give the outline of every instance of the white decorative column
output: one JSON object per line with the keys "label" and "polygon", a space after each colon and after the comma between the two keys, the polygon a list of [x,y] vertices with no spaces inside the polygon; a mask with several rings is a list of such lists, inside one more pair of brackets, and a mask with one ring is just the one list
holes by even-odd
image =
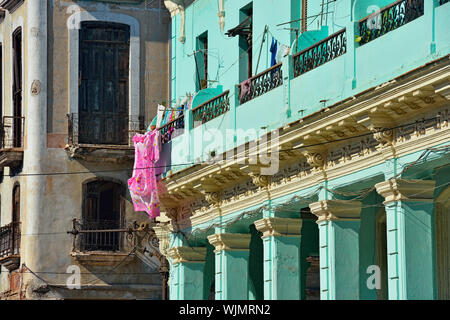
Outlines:
{"label": "white decorative column", "polygon": [[[25,81],[23,93],[24,97],[23,104],[25,112],[25,140],[23,174],[29,175],[25,178],[24,206],[22,212],[22,229],[21,262],[26,264],[32,271],[39,271],[46,260],[41,257],[42,252],[40,239],[38,234],[49,231],[41,229],[48,214],[45,210],[44,202],[45,184],[45,176],[34,175],[45,172],[47,135],[47,46],[47,1],[26,1],[27,20],[25,24],[24,37],[26,52],[24,59]],[[32,279],[36,279],[33,275]]]}

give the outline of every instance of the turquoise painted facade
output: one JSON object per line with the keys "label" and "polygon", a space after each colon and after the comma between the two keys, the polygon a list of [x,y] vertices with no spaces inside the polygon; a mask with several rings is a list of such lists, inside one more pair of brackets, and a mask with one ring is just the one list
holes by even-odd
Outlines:
{"label": "turquoise painted facade", "polygon": [[[190,110],[184,110],[183,124],[163,145],[161,178],[169,191],[160,198],[171,227],[167,244],[171,265],[170,299],[356,299],[450,299],[450,247],[449,190],[450,176],[448,116],[449,101],[450,3],[444,1],[338,0],[320,8],[321,1],[309,1],[306,11],[301,0],[265,1],[232,0],[218,1],[199,0],[192,2],[172,1],[172,45],[171,84],[173,107],[188,94],[195,94],[204,73],[203,55],[198,55],[199,39],[207,35],[207,89],[199,91]],[[252,11],[252,89],[262,92],[244,103],[240,98],[238,85],[248,78],[248,61],[240,36],[230,37],[225,33],[244,21]],[[262,161],[251,162],[251,141],[258,145],[273,132],[278,132],[275,145],[281,153],[277,173],[261,173]],[[273,68],[269,65],[272,37],[292,50]],[[225,92],[229,103],[215,105],[214,98]],[[311,51],[323,59],[302,62]],[[306,30],[299,19],[307,15]],[[246,160],[242,163],[238,161],[240,149]],[[224,29],[220,29],[220,16],[224,16]],[[389,14],[398,18],[395,27]],[[381,26],[367,28],[368,22]],[[296,43],[296,27],[300,35]]]}

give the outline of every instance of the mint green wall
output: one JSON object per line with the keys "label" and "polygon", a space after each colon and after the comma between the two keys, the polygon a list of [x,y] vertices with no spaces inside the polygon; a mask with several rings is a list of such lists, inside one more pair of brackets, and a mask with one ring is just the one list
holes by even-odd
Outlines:
{"label": "mint green wall", "polygon": [[[433,1],[425,1],[425,12],[423,16],[362,46],[352,41],[358,34],[358,26],[351,19],[353,10],[355,21],[368,15],[368,4],[377,4],[380,8],[394,1],[361,1],[339,0],[328,5],[330,14],[323,21],[324,27],[320,29],[315,28],[302,35],[299,44],[301,48],[310,44],[311,38],[318,40],[330,34],[346,28],[347,36],[347,53],[319,67],[296,78],[292,77],[292,55],[283,59],[283,74],[285,84],[243,105],[239,105],[237,95],[239,50],[237,37],[229,38],[220,31],[217,14],[218,7],[216,1],[198,0],[186,9],[186,40],[184,44],[178,41],[180,29],[179,14],[174,18],[172,24],[173,39],[172,44],[172,89],[174,101],[189,92],[193,93],[195,89],[195,65],[193,56],[187,56],[195,50],[195,38],[207,30],[209,45],[208,66],[210,79],[218,82],[211,82],[211,87],[224,86],[219,91],[230,90],[230,111],[200,127],[192,129],[187,121],[185,133],[164,146],[163,161],[174,164],[190,163],[196,160],[204,161],[208,159],[207,153],[213,149],[219,154],[245,141],[245,137],[238,135],[236,143],[232,134],[227,137],[226,129],[237,130],[257,129],[257,133],[275,129],[370,88],[381,84],[431,61],[450,53],[450,35],[447,24],[450,19],[450,4],[433,7]],[[283,43],[291,45],[292,32],[282,29],[290,25],[275,26],[297,16],[295,10],[299,5],[296,1],[254,0],[253,5],[254,19],[253,26],[254,30],[253,67],[256,68],[261,34],[267,24],[271,33]],[[239,10],[251,1],[225,1],[226,22],[225,31],[239,24]],[[269,48],[271,40],[271,35],[264,44],[258,72],[269,67]],[[215,129],[222,133],[221,138],[210,142],[203,140],[208,136],[207,129]],[[170,168],[175,172],[186,167],[177,165]],[[318,9],[311,9],[310,16]],[[272,14],[275,7],[277,14]],[[290,26],[298,26],[297,22]],[[319,101],[328,100],[324,103]]]}

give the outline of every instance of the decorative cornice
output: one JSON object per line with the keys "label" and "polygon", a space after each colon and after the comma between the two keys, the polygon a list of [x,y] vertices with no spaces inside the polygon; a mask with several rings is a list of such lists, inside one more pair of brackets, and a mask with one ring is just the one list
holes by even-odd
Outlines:
{"label": "decorative cornice", "polygon": [[362,204],[360,201],[346,200],[324,200],[309,204],[312,213],[318,217],[317,223],[326,220],[359,220]]}
{"label": "decorative cornice", "polygon": [[153,227],[154,230],[157,237],[159,241],[159,249],[160,253],[167,257],[168,255],[168,250],[170,246],[170,232],[162,227],[157,225]]}
{"label": "decorative cornice", "polygon": [[302,219],[283,218],[279,218],[273,217],[275,218],[265,218],[254,222],[256,229],[263,233],[262,238],[273,236],[301,236]]}
{"label": "decorative cornice", "polygon": [[253,184],[260,188],[266,188],[270,185],[271,181],[271,176],[266,175],[262,175],[254,173],[251,173],[249,174],[252,179]]}
{"label": "decorative cornice", "polygon": [[173,261],[174,264],[186,262],[204,262],[206,257],[206,247],[174,247],[167,251],[168,255]]}
{"label": "decorative cornice", "polygon": [[392,179],[376,184],[375,186],[378,193],[385,198],[384,204],[394,201],[409,201],[432,202],[434,193],[435,181],[433,180],[414,180]]}
{"label": "decorative cornice", "polygon": [[209,242],[215,247],[214,253],[223,250],[244,251],[249,249],[250,240],[251,236],[250,234],[239,234],[224,233],[220,234],[214,234],[207,237]]}
{"label": "decorative cornice", "polygon": [[205,198],[206,201],[210,204],[216,207],[219,207],[221,203],[222,198],[220,192],[204,192]]}

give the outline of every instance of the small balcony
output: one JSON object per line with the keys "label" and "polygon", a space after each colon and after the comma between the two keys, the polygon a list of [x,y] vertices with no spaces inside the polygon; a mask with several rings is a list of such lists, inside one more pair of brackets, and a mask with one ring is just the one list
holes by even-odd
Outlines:
{"label": "small balcony", "polygon": [[282,65],[283,64],[279,63],[252,77],[242,83],[238,85],[239,91],[239,99],[241,105],[272,90],[278,87],[283,84],[282,69]]}
{"label": "small balcony", "polygon": [[23,161],[23,135],[25,123],[25,117],[4,116],[0,125],[0,168],[7,167],[12,167],[12,168],[21,166]]}
{"label": "small balcony", "polygon": [[99,115],[94,118],[88,118],[81,116],[77,113],[68,114],[68,142],[66,150],[70,158],[93,162],[126,163],[134,161],[134,147],[132,139],[135,133],[144,131],[144,122],[142,117],[132,117],[120,115]]}
{"label": "small balcony", "polygon": [[75,220],[73,222],[73,230],[68,232],[74,235],[73,246],[71,256],[76,260],[84,265],[101,266],[113,266],[120,262],[124,264],[128,263],[134,260],[134,255],[129,255],[123,251],[125,233],[131,232],[129,228],[125,228],[124,223],[118,220]]}
{"label": "small balcony", "polygon": [[9,270],[14,270],[18,268],[20,263],[20,248],[21,230],[21,226],[20,222],[14,222],[0,228],[0,264]]}
{"label": "small balcony", "polygon": [[[383,8],[378,12],[370,15],[359,21],[359,31],[361,38],[360,45],[363,45],[384,35],[389,32],[394,30],[424,15],[424,0],[399,0]],[[448,1],[441,0],[440,5]]]}

